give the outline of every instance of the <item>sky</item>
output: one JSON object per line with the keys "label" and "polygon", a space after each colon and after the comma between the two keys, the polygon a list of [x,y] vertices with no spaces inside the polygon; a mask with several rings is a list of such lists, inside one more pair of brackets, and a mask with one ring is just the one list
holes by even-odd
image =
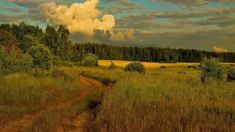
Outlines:
{"label": "sky", "polygon": [[102,43],[125,46],[156,47],[161,47],[182,48],[206,50],[220,52],[235,52],[235,0],[0,0],[0,23],[19,23],[23,21],[29,24],[38,25],[45,30],[47,24],[54,25],[54,26],[63,25],[71,32],[71,40],[79,42],[93,42]]}

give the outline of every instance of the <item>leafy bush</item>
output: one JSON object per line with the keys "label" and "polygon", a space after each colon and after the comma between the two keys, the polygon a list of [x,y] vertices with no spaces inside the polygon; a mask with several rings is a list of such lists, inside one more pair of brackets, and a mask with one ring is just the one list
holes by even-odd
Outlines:
{"label": "leafy bush", "polygon": [[161,69],[166,69],[168,67],[164,66],[160,66]]}
{"label": "leafy bush", "polygon": [[25,72],[31,69],[32,69],[32,64],[33,64],[31,55],[26,54],[18,53],[14,51],[9,52],[11,53],[5,53],[7,52],[3,49],[5,48],[0,48],[0,72],[2,75],[7,74],[18,72]]}
{"label": "leafy bush", "polygon": [[115,63],[114,64],[112,60],[111,63],[109,67],[109,69],[114,69],[118,67],[116,66]]}
{"label": "leafy bush", "polygon": [[223,80],[224,78],[224,71],[223,67],[219,64],[218,60],[217,60],[213,58],[209,59],[205,58],[200,62],[200,67],[199,65],[201,72],[201,80],[202,82],[206,82],[210,80]]}
{"label": "leafy bush", "polygon": [[194,65],[190,65],[189,67],[188,65],[188,68],[193,69],[198,69],[198,66]]}
{"label": "leafy bush", "polygon": [[83,60],[82,59],[81,65],[84,66],[93,67],[98,66],[98,57],[96,55],[92,54],[88,54],[86,55],[85,56]]}
{"label": "leafy bush", "polygon": [[230,68],[227,73],[228,80],[230,81],[235,80],[235,68]]}
{"label": "leafy bush", "polygon": [[43,45],[39,44],[40,45],[33,46],[29,49],[28,53],[33,57],[33,62],[35,67],[37,67],[45,69],[50,69],[50,68],[52,65],[52,57],[51,53],[49,49]]}
{"label": "leafy bush", "polygon": [[53,56],[52,59],[52,64],[58,66],[64,65],[63,64],[63,63],[62,59],[58,56]]}
{"label": "leafy bush", "polygon": [[134,62],[129,64],[123,69],[126,71],[134,72],[145,73],[145,68],[143,64],[139,62]]}

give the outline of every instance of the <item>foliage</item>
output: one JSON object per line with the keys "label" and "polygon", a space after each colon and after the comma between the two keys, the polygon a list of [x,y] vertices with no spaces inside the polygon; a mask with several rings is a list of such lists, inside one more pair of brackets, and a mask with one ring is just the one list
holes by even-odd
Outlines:
{"label": "foliage", "polygon": [[93,67],[98,66],[98,57],[93,54],[86,54],[84,58],[81,63],[82,67],[83,66]]}
{"label": "foliage", "polygon": [[227,73],[228,80],[230,81],[235,80],[235,68],[230,68]]}
{"label": "foliage", "polygon": [[191,65],[189,66],[188,67],[188,68],[197,69],[198,69],[198,66],[196,65]]}
{"label": "foliage", "polygon": [[145,69],[143,64],[139,62],[134,62],[129,64],[123,69],[126,71],[134,72],[145,73]]}
{"label": "foliage", "polygon": [[5,49],[0,46],[0,73],[3,75],[18,72],[24,72],[28,71],[33,68],[32,67],[33,62],[32,61],[32,57],[30,55],[26,54],[17,53],[17,52],[13,50],[9,53],[6,52]]}
{"label": "foliage", "polygon": [[[178,62],[198,62],[205,57],[215,57],[220,59],[225,62],[235,62],[235,53],[219,53],[203,51],[195,50],[183,49],[161,48],[146,47],[142,48],[138,47],[124,47],[93,43],[72,44],[71,40],[69,38],[70,33],[65,27],[60,25],[55,27],[48,25],[44,33],[38,26],[29,25],[23,22],[17,25],[15,24],[0,24],[0,30],[3,30],[7,32],[11,32],[18,42],[20,46],[23,50],[25,52],[30,45],[30,40],[27,39],[27,36],[31,36],[41,43],[46,45],[54,56],[59,56],[63,60],[71,60],[77,62],[82,60],[84,55],[88,53],[92,53],[99,57],[99,59],[112,60],[124,60],[135,61],[156,62],[167,62],[171,63]],[[0,35],[1,36],[10,36],[8,35]],[[27,40],[29,42],[23,42]]]}
{"label": "foliage", "polygon": [[71,57],[72,45],[70,40],[69,39],[69,31],[65,27],[60,25],[58,29],[55,28],[55,27],[47,25],[46,31],[43,39],[46,46],[50,49],[52,54],[58,56],[62,59],[64,60],[72,58]]}
{"label": "foliage", "polygon": [[166,69],[168,67],[164,66],[160,66],[161,69]]}
{"label": "foliage", "polygon": [[17,40],[14,35],[13,35],[9,32],[1,30],[0,31],[0,46],[2,46],[7,50],[5,51],[10,52],[15,46],[16,48],[18,43]]}
{"label": "foliage", "polygon": [[52,65],[52,56],[49,49],[43,45],[39,44],[40,45],[33,46],[30,48],[28,52],[33,58],[34,67],[37,67],[45,69],[50,69],[50,68]]}
{"label": "foliage", "polygon": [[199,68],[200,66],[201,76],[201,80],[202,82],[206,82],[210,80],[223,80],[224,78],[224,72],[223,67],[219,64],[218,60],[217,60],[213,58],[209,59],[205,58],[200,62],[200,64]]}
{"label": "foliage", "polygon": [[219,58],[224,62],[235,62],[235,53],[219,53],[203,51],[198,50],[182,49],[165,48],[145,47],[126,47],[101,44],[93,43],[78,43],[73,46],[73,61],[78,61],[87,53],[92,53],[96,55],[101,59],[106,60],[125,60],[134,61],[155,62],[163,62],[163,63],[167,62],[171,63],[178,62],[198,62],[205,57],[209,57],[207,58],[214,57]]}
{"label": "foliage", "polygon": [[62,66],[63,62],[61,58],[58,56],[53,56],[52,59],[52,64],[55,66]]}
{"label": "foliage", "polygon": [[32,46],[37,46],[35,45],[39,44],[38,40],[34,37],[30,35],[26,35],[26,37],[25,35],[21,41],[20,41],[18,46],[20,46],[18,47],[22,49],[21,50],[25,53],[26,53],[28,49]]}

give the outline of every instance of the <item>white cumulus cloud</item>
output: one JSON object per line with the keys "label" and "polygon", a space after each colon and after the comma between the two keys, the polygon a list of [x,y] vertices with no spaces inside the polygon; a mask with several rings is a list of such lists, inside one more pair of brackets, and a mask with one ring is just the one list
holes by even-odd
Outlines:
{"label": "white cumulus cloud", "polygon": [[108,31],[112,33],[113,33],[113,29],[115,25],[115,20],[114,16],[109,14],[103,15],[101,21],[99,18],[99,11],[97,7],[98,7],[99,0],[87,0],[86,2],[82,3],[73,3],[73,4],[69,6],[65,5],[60,5],[54,2],[52,2],[40,4],[40,8],[46,18],[47,22],[49,22],[57,25],[60,24],[66,26],[69,30],[70,32],[75,33],[82,33],[86,35],[91,36],[95,33],[95,30],[100,30],[105,32]]}

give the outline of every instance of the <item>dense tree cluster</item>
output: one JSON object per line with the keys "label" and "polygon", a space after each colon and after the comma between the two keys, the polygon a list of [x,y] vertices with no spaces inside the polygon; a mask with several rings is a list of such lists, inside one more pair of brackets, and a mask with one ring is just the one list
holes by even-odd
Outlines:
{"label": "dense tree cluster", "polygon": [[87,53],[91,53],[96,55],[101,59],[122,60],[140,61],[155,62],[200,62],[203,58],[207,57],[208,58],[217,58],[224,62],[235,62],[235,53],[220,53],[204,51],[197,50],[183,49],[160,48],[148,47],[143,48],[135,47],[121,47],[102,44],[96,44],[87,43],[83,44],[75,44],[73,50],[73,56],[72,60],[75,61],[80,61],[81,58]]}
{"label": "dense tree cluster", "polygon": [[[0,27],[1,32],[0,38],[0,42],[3,46],[7,48],[11,48],[11,44],[16,45],[23,53],[27,53],[31,46],[35,46],[41,44],[45,45],[50,51],[53,57],[51,57],[62,61],[67,60],[76,62],[80,62],[86,54],[91,53],[95,55],[100,59],[119,60],[144,61],[153,62],[200,62],[202,58],[206,57],[209,58],[218,58],[224,62],[235,62],[235,53],[220,53],[204,51],[185,49],[160,48],[152,47],[146,47],[142,48],[138,47],[125,47],[93,43],[73,44],[69,38],[70,34],[66,28],[62,26],[56,26],[56,27],[48,25],[44,31],[37,26],[28,25],[23,22],[17,25],[15,24],[1,24]],[[17,40],[11,39],[12,42],[3,42],[5,36],[12,38],[16,38]]]}

